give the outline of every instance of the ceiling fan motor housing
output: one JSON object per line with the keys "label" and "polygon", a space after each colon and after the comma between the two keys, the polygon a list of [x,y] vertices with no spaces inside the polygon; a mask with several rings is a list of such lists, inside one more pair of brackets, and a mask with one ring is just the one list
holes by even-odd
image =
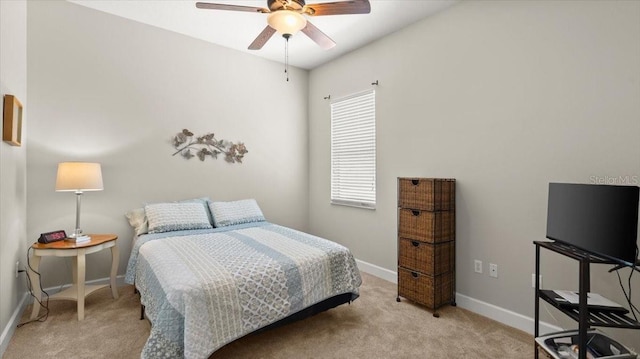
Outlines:
{"label": "ceiling fan motor housing", "polygon": [[267,0],[268,8],[272,11],[276,11],[285,9],[295,11],[300,11],[305,5],[305,0]]}
{"label": "ceiling fan motor housing", "polygon": [[314,3],[307,6],[304,0],[267,0],[268,8],[249,6],[213,3],[201,2],[196,2],[196,7],[202,9],[250,12],[254,13],[267,14],[267,25],[264,29],[249,46],[249,50],[259,50],[277,32],[288,38],[298,32],[302,32],[324,49],[329,49],[337,45],[329,37],[307,20],[305,16],[319,16],[353,14],[367,14],[371,12],[371,6],[369,0],[348,0]]}

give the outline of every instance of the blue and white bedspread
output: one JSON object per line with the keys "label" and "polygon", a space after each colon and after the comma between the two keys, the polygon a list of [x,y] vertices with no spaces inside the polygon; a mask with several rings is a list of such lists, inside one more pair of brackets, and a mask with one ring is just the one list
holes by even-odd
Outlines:
{"label": "blue and white bedspread", "polygon": [[347,248],[333,242],[288,228],[269,223],[263,223],[221,231],[211,230],[204,233],[162,238],[155,237],[136,244],[132,253],[134,264],[128,267],[127,280],[131,282],[135,269],[135,283],[140,293],[146,314],[152,324],[150,336],[142,352],[142,358],[206,358],[225,344],[328,298],[345,293],[352,293],[353,299],[357,298],[361,279],[355,260]]}

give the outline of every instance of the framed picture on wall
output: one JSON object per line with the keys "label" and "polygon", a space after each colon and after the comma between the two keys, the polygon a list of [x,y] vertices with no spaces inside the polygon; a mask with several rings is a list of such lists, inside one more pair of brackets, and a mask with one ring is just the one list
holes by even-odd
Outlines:
{"label": "framed picture on wall", "polygon": [[3,140],[13,146],[21,146],[22,118],[22,105],[18,99],[12,95],[5,95],[4,98],[3,125],[3,130],[2,132]]}

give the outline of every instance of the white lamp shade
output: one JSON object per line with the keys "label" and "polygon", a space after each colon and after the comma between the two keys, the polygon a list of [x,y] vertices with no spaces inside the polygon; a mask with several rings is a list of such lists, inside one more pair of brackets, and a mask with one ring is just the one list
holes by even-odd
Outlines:
{"label": "white lamp shade", "polygon": [[268,24],[277,31],[281,34],[286,34],[293,35],[306,26],[307,21],[303,15],[294,11],[288,10],[279,10],[269,14],[267,20]]}
{"label": "white lamp shade", "polygon": [[55,191],[98,191],[103,190],[103,183],[101,169],[101,165],[98,163],[74,162],[64,162],[58,164],[56,184]]}

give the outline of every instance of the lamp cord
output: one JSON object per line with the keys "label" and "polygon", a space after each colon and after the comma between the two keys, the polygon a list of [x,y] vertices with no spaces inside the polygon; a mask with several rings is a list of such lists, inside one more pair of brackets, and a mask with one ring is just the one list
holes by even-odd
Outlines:
{"label": "lamp cord", "polygon": [[[43,301],[36,298],[32,290],[32,284],[30,278],[27,272],[26,279],[28,288],[30,295],[34,298],[37,303],[34,302],[33,305],[39,305],[45,310],[44,314],[40,315],[36,318],[17,324],[17,329],[27,324],[35,322],[43,322],[47,320],[49,313],[49,294],[42,288],[42,284],[41,280],[39,281],[41,293],[45,295],[46,299]],[[32,248],[30,246],[27,250],[27,265],[30,270],[40,278],[41,278],[41,274],[32,268],[30,262],[30,252]]]}

